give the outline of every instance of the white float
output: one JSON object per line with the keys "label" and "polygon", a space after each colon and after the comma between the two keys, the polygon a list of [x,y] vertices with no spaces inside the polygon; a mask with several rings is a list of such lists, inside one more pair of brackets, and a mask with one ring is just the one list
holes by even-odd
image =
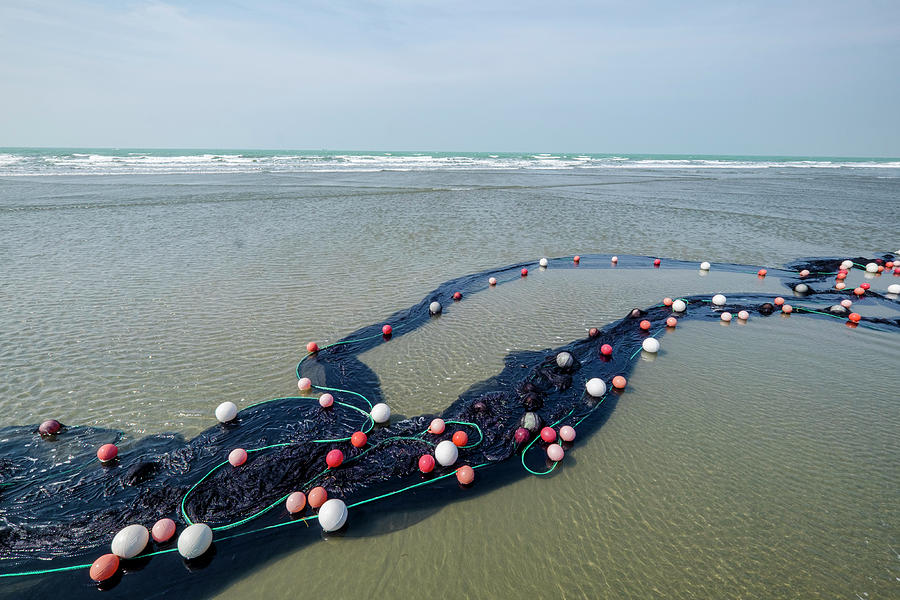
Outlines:
{"label": "white float", "polygon": [[749,317],[749,312],[745,310],[741,310],[738,314],[738,318],[741,320],[745,321],[750,318]]}
{"label": "white float", "polygon": [[546,268],[547,267],[549,263],[547,258],[541,258],[539,262],[540,267]]}
{"label": "white float", "polygon": [[893,284],[889,286],[888,285],[887,292],[893,294],[900,294],[900,284]]}
{"label": "white float", "polygon": [[871,262],[867,264],[865,268],[867,273],[877,273],[878,271],[878,267],[877,263]]}
{"label": "white float", "polygon": [[726,311],[721,314],[721,320],[724,322],[730,322],[732,319],[732,314]]}
{"label": "white float", "polygon": [[799,283],[801,284],[796,285],[794,289],[794,292],[800,294],[805,294],[809,292],[809,286],[803,283]]}
{"label": "white float", "polygon": [[438,463],[443,466],[449,466],[455,463],[458,457],[458,448],[451,440],[443,440],[435,448],[434,454]]}
{"label": "white float", "polygon": [[436,301],[433,301],[429,306],[429,312],[432,314],[440,314],[442,311],[442,307],[440,303]]}
{"label": "white float", "polygon": [[143,551],[149,540],[150,534],[145,526],[137,524],[133,524],[127,526],[118,532],[114,537],[111,544],[111,552],[123,559],[128,559],[133,558]]}
{"label": "white float", "polygon": [[559,352],[556,357],[556,362],[559,367],[564,369],[572,366],[574,362],[574,359],[570,353],[566,352]]}
{"label": "white float", "polygon": [[383,424],[389,421],[391,414],[390,407],[384,403],[378,403],[372,407],[370,414],[376,424]]}
{"label": "white float", "polygon": [[319,523],[324,532],[331,532],[339,530],[346,523],[348,512],[346,505],[341,499],[329,499],[319,508],[318,517]]}
{"label": "white float", "polygon": [[700,264],[700,269],[706,271],[710,270],[711,266],[712,265],[708,262],[705,261]]}
{"label": "white float", "polygon": [[719,306],[724,306],[727,301],[726,297],[722,294],[717,294],[712,297],[712,304]]}
{"label": "white float", "polygon": [[593,378],[588,380],[585,386],[586,390],[588,394],[594,397],[602,397],[606,393],[607,389],[606,383],[602,379],[598,378]]}
{"label": "white float", "polygon": [[204,554],[209,548],[212,542],[213,537],[213,533],[211,529],[208,525],[201,523],[195,523],[184,529],[178,538],[177,547],[179,554],[184,558],[190,560],[198,557]]}
{"label": "white float", "polygon": [[841,269],[850,270],[853,266],[853,262],[849,260],[845,260],[841,263],[840,267]]}
{"label": "white float", "polygon": [[687,304],[682,300],[678,299],[673,301],[672,308],[673,312],[678,312],[680,313],[686,311]]}
{"label": "white float", "polygon": [[226,423],[234,420],[238,412],[237,406],[232,401],[227,401],[222,403],[216,408],[215,415],[218,421],[222,423]]}
{"label": "white float", "polygon": [[658,340],[654,338],[648,338],[643,341],[642,345],[642,349],[650,353],[657,353],[659,349],[660,345]]}

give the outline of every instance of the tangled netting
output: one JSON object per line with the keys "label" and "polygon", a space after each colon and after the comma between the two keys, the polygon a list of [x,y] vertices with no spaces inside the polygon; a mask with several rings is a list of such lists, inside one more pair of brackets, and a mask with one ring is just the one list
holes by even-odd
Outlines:
{"label": "tangled netting", "polygon": [[[539,433],[541,427],[577,426],[579,440],[597,429],[608,417],[621,392],[612,389],[598,398],[585,393],[585,381],[599,376],[608,384],[615,375],[629,375],[646,337],[661,337],[674,308],[662,304],[630,312],[622,319],[559,348],[508,354],[503,371],[472,386],[441,414],[415,416],[377,427],[369,414],[372,405],[383,400],[377,375],[358,359],[362,353],[390,340],[380,322],[353,332],[340,341],[303,357],[297,367],[297,377],[310,377],[314,388],[303,396],[270,399],[241,409],[235,421],[214,425],[190,441],[173,434],[153,435],[128,445],[113,463],[102,465],[95,459],[98,446],[119,440],[119,431],[71,425],[52,436],[41,436],[36,426],[5,427],[0,441],[0,578],[43,574],[47,591],[60,584],[60,578],[73,578],[69,596],[94,589],[84,571],[95,557],[106,552],[114,532],[132,523],[149,526],[162,517],[173,518],[180,528],[198,521],[212,526],[216,542],[207,556],[187,563],[190,569],[219,564],[218,577],[228,577],[235,570],[226,557],[210,560],[227,543],[249,548],[242,560],[251,563],[273,552],[297,547],[297,531],[318,531],[311,509],[292,518],[283,505],[289,493],[322,485],[331,497],[346,501],[352,528],[371,533],[361,521],[378,518],[368,504],[400,494],[391,505],[396,512],[445,502],[461,493],[454,474],[459,465],[471,465],[479,474],[473,488],[498,486],[522,473],[549,474],[560,464],[548,460]],[[900,319],[864,317],[852,323],[840,300],[854,299],[854,309],[869,304],[897,306],[896,294],[833,288],[842,259],[805,259],[767,272],[798,292],[791,296],[794,313],[887,331],[900,331]],[[392,314],[385,322],[393,327],[392,337],[405,335],[432,319],[428,305],[437,301],[445,307],[442,318],[452,318],[453,294],[459,291],[464,298],[489,287],[488,276],[499,279],[498,285],[523,276],[519,270],[537,266],[525,263],[454,279],[439,286],[416,305]],[[675,315],[680,319],[719,320],[723,311],[768,315],[779,310],[771,294],[728,294],[725,306],[714,305],[709,296],[685,296],[686,310]],[[456,464],[420,473],[418,459],[460,429],[468,434]],[[172,581],[165,568],[149,568],[152,557],[165,553],[178,560],[174,540],[164,544],[151,543],[141,556],[123,563],[125,571],[146,570],[158,581]],[[608,254],[550,260],[551,268],[604,269],[612,265]],[[654,268],[653,258],[625,256],[618,258],[618,268]],[[250,459],[240,468],[230,468],[225,456],[238,447],[250,450]],[[860,269],[873,262],[884,268],[894,257],[886,255],[871,259],[855,258],[853,268]],[[716,263],[714,269],[757,275],[758,267]],[[345,459],[338,468],[326,468],[326,453],[335,448],[342,449]],[[337,402],[330,408],[321,408],[316,400],[322,391],[331,391]],[[427,432],[435,415],[449,424],[440,436]],[[355,431],[367,433],[367,443],[359,449],[348,442]],[[665,259],[661,268],[697,268],[697,264]],[[572,354],[572,364],[561,368],[556,357],[562,351]],[[524,424],[531,436],[518,444],[514,434]],[[609,357],[600,350],[607,343],[615,349]],[[252,552],[264,544],[268,553]]]}

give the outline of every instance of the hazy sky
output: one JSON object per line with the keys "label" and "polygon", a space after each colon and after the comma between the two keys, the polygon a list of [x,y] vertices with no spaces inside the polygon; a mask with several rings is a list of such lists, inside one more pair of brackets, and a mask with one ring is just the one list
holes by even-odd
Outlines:
{"label": "hazy sky", "polygon": [[158,1],[1,0],[0,13],[0,146],[67,146],[350,149],[900,156],[900,1],[638,1],[402,1]]}

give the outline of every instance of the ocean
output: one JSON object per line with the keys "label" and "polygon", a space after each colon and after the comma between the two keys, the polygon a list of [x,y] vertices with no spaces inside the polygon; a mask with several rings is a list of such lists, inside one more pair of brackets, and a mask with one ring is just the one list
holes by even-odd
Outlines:
{"label": "ocean", "polygon": [[[190,438],[214,424],[213,409],[223,400],[243,405],[296,392],[295,366],[309,340],[325,345],[416,303],[445,280],[521,262],[534,263],[533,275],[465,298],[446,316],[363,355],[397,416],[438,412],[474,384],[499,372],[510,352],[556,348],[667,296],[735,291],[790,295],[778,280],[716,269],[716,262],[775,268],[800,257],[867,257],[900,251],[900,159],[646,155],[2,148],[0,160],[0,427],[41,423],[46,418],[120,430],[122,451],[145,435],[173,431]],[[900,342],[895,335],[792,314],[721,326],[690,322],[667,335],[657,360],[639,360],[614,411],[597,432],[575,444],[555,474],[466,490],[441,507],[370,508],[339,538],[298,543],[242,570],[223,545],[214,560],[228,564],[227,576],[188,571],[171,555],[157,556],[146,569],[176,574],[161,590],[142,586],[142,572],[128,573],[107,595],[147,597],[182,592],[190,597],[269,598],[296,594],[493,597],[776,598],[891,597],[900,583],[900,407],[896,404]],[[538,270],[536,260],[577,254],[662,256],[661,269]],[[85,572],[8,579],[0,596],[21,597],[52,585],[71,585],[83,596],[95,592]],[[713,262],[710,273],[665,268],[666,258]],[[869,280],[855,270],[850,283],[868,281],[876,291],[900,280],[887,273]],[[859,313],[896,318],[898,310],[860,303]],[[264,554],[266,538],[253,541]]]}

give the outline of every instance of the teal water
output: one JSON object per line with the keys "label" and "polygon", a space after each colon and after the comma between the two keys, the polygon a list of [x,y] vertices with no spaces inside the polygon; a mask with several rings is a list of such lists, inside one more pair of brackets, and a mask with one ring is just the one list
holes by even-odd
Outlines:
{"label": "teal water", "polygon": [[[295,391],[294,366],[308,340],[328,343],[418,301],[440,282],[468,273],[547,256],[599,253],[651,255],[714,262],[711,274],[660,269],[636,272],[538,271],[526,280],[465,299],[452,314],[362,357],[379,375],[387,398],[405,415],[437,410],[470,385],[496,372],[508,351],[555,347],[666,295],[738,291],[783,294],[777,281],[716,271],[716,261],[775,266],[799,256],[866,256],[900,249],[895,199],[900,195],[900,169],[886,161],[828,161],[646,157],[594,157],[595,167],[568,166],[575,156],[489,155],[284,154],[223,151],[111,152],[0,152],[0,406],[3,425],[36,423],[45,418],[122,429],[123,446],[147,433],[174,430],[190,436],[211,425],[214,406],[228,399],[242,406]],[[467,597],[872,598],[895,596],[900,576],[900,410],[896,402],[900,348],[894,336],[793,316],[708,327],[692,322],[666,338],[659,358],[639,363],[621,402],[599,433],[578,442],[558,474],[549,478],[526,477],[484,495],[464,496],[433,514],[394,514],[385,506],[379,535],[349,536],[303,547],[251,571],[235,565],[233,579],[210,583],[209,596],[236,598],[288,597],[300,590],[339,597],[354,595],[419,596],[425,589]],[[138,573],[130,573],[105,597],[150,595]],[[853,276],[881,291],[900,278]],[[22,579],[0,594],[24,598],[30,584]],[[326,574],[335,563],[347,566],[339,578]],[[82,573],[62,582],[88,585]]]}

